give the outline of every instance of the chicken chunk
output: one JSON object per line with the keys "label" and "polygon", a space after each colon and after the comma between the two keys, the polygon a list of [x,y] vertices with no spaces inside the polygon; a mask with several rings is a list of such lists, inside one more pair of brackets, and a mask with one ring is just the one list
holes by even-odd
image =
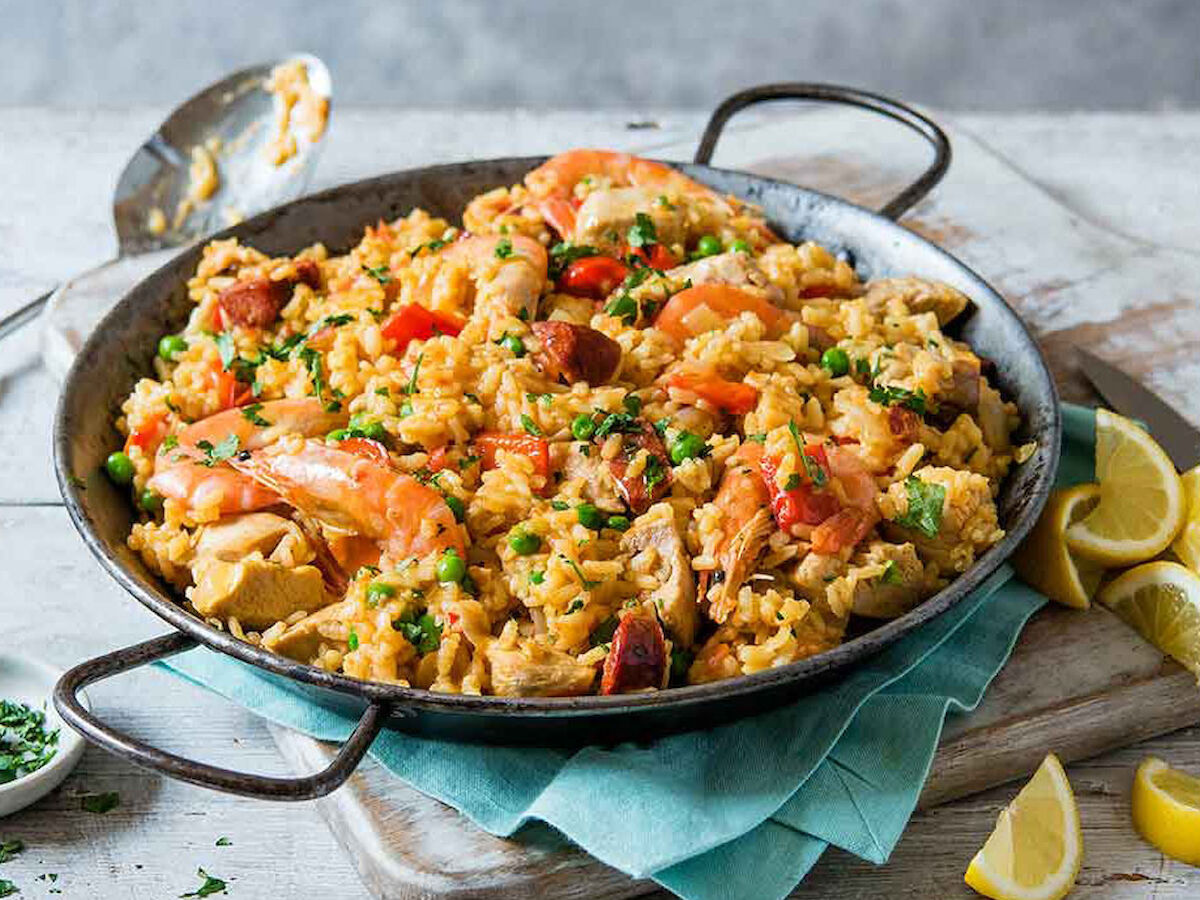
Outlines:
{"label": "chicken chunk", "polygon": [[871,281],[863,298],[868,309],[875,315],[885,315],[893,303],[900,303],[910,315],[933,311],[940,326],[946,325],[964,311],[970,301],[965,295],[947,284],[915,278],[886,278]]}
{"label": "chicken chunk", "polygon": [[680,284],[690,282],[693,286],[714,283],[725,284],[761,292],[773,303],[780,304],[784,298],[783,291],[770,280],[749,254],[740,252],[729,252],[708,257],[671,269],[667,274],[669,279]]}
{"label": "chicken chunk", "polygon": [[576,244],[593,246],[606,253],[620,254],[628,231],[635,224],[637,214],[641,213],[649,216],[654,225],[658,242],[667,245],[685,242],[687,234],[685,212],[680,205],[660,203],[660,191],[646,188],[629,187],[592,191],[577,210],[574,240]]}
{"label": "chicken chunk", "polygon": [[630,568],[634,576],[647,576],[655,580],[659,586],[645,593],[644,599],[653,604],[670,633],[679,645],[687,647],[694,642],[699,616],[695,585],[689,558],[671,506],[667,503],[657,503],[637,519],[621,541],[622,549],[631,554]]}
{"label": "chicken chunk", "polygon": [[855,614],[871,618],[889,619],[899,617],[913,608],[922,598],[924,583],[924,568],[917,555],[916,548],[910,542],[898,545],[879,541],[872,541],[851,559],[851,570],[874,570],[882,566],[882,572],[868,576],[854,578],[851,608]]}
{"label": "chicken chunk", "polygon": [[519,648],[506,648],[497,643],[490,644],[485,653],[490,666],[493,693],[500,696],[573,696],[589,693],[596,674],[595,667],[579,663],[572,655],[526,640]]}
{"label": "chicken chunk", "polygon": [[300,611],[312,612],[327,606],[331,598],[325,593],[323,579],[318,569],[307,565],[291,568],[265,560],[257,555],[233,563],[212,558],[194,568],[197,583],[188,592],[188,599],[204,617],[235,618],[246,628],[261,630]]}
{"label": "chicken chunk", "polygon": [[294,522],[272,513],[256,512],[243,515],[225,517],[214,523],[201,528],[196,539],[195,554],[198,559],[216,559],[228,562],[236,562],[256,552],[269,560],[278,548],[281,556],[285,553],[300,562],[309,562],[312,558],[312,553],[299,526]]}
{"label": "chicken chunk", "polygon": [[267,649],[289,658],[302,662],[312,662],[323,642],[346,649],[343,626],[340,619],[343,604],[332,604],[314,612],[288,627],[280,634],[269,637],[264,636],[263,644]]}

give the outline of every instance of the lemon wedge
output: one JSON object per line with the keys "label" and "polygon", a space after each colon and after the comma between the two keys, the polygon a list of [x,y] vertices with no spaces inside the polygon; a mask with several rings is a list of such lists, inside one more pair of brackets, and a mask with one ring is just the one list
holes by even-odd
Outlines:
{"label": "lemon wedge", "polygon": [[1156,561],[1136,567],[1126,572],[1109,584],[1100,592],[1099,600],[1163,652],[1174,658],[1200,678],[1200,576],[1176,562]]}
{"label": "lemon wedge", "polygon": [[995,829],[971,862],[965,875],[965,882],[977,892],[995,900],[1056,900],[1066,895],[1074,885],[1082,862],[1083,848],[1078,812],[1068,779],[1057,757],[1049,753],[1030,780],[1000,814]]}
{"label": "lemon wedge", "polygon": [[1184,526],[1172,546],[1172,550],[1180,560],[1194,572],[1200,575],[1200,464],[1182,476],[1182,482],[1186,499],[1187,512]]}
{"label": "lemon wedge", "polygon": [[1142,836],[1167,856],[1195,866],[1200,866],[1200,778],[1172,768],[1163,761],[1154,757],[1147,757],[1139,766],[1135,776],[1132,793],[1132,813],[1135,826]]}
{"label": "lemon wedge", "polygon": [[1169,458],[1147,432],[1131,420],[1102,409],[1096,413],[1096,474],[1101,490],[1100,502],[1087,516],[1066,530],[1067,544],[1073,552],[1104,566],[1130,565],[1150,559],[1168,547],[1182,526],[1185,512],[1184,492],[1181,480]]}
{"label": "lemon wedge", "polygon": [[1094,484],[1085,484],[1054,491],[1034,528],[1019,547],[1013,558],[1014,567],[1022,580],[1051,599],[1066,606],[1087,609],[1103,575],[1103,568],[1087,559],[1077,557],[1068,550],[1064,534],[1070,525],[1086,516],[1099,503],[1101,488]]}

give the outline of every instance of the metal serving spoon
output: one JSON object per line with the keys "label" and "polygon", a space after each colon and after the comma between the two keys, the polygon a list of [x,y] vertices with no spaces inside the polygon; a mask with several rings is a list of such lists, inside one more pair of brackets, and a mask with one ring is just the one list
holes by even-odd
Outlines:
{"label": "metal serving spoon", "polygon": [[[113,214],[118,241],[117,258],[49,291],[0,320],[0,339],[33,320],[50,300],[49,315],[70,290],[89,284],[111,286],[122,261],[152,252],[182,247],[248,216],[298,197],[305,190],[324,142],[297,135],[294,155],[277,166],[269,156],[267,146],[279,132],[280,100],[264,88],[275,67],[295,60],[303,63],[312,92],[324,99],[327,117],[332,88],[330,75],[322,60],[308,54],[299,54],[243,69],[204,89],[173,111],[154,134],[134,153],[122,172],[114,193]],[[80,331],[99,319],[115,295],[110,290],[87,298],[88,309],[70,309],[63,351],[73,353],[81,339]],[[185,202],[193,188],[193,148],[202,148],[216,164],[218,185],[204,200]],[[50,338],[46,344],[48,358],[56,341]]]}

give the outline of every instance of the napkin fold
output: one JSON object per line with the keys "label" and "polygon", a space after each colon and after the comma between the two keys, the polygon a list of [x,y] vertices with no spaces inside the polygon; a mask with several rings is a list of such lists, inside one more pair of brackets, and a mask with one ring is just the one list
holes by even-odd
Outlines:
{"label": "napkin fold", "polygon": [[[638,878],[648,877],[687,900],[743,900],[786,897],[831,844],[879,865],[887,860],[913,810],[929,770],[946,716],[972,710],[1007,658],[1023,626],[1046,599],[1015,579],[1006,564],[953,608],[855,667],[839,681],[784,707],[708,730],[666,737],[655,742],[568,750],[458,744],[386,731],[377,738],[369,755],[407,784],[450,805],[490,833],[541,843],[563,836],[607,864]],[[345,740],[356,721],[318,706],[233,659],[199,648],[158,665],[275,722],[328,742]],[[1090,410],[1066,406],[1061,484],[1091,479],[1095,423]]]}

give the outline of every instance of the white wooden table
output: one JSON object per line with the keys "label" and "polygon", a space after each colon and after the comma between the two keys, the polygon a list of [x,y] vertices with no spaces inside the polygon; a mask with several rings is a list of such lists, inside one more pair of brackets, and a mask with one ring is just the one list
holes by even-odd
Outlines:
{"label": "white wooden table", "polygon": [[[28,849],[0,869],[31,898],[57,887],[68,897],[162,898],[195,889],[197,865],[229,881],[232,897],[367,897],[355,872],[310,804],[269,804],[220,795],[150,775],[91,748],[61,790],[26,812],[0,821],[0,839],[22,838]],[[3,343],[0,361],[0,647],[21,647],[61,665],[163,632],[166,627],[111,584],[89,557],[61,509],[51,473],[50,432],[56,388],[39,364],[35,335],[29,331]],[[1194,252],[1200,242],[1200,114],[1148,115],[965,116],[956,121],[1093,223],[1139,240]],[[156,111],[82,112],[6,110],[0,137],[0,311],[8,311],[62,278],[103,260],[113,249],[109,213],[111,187],[126,157],[159,118]],[[338,109],[315,187],[431,161],[532,153],[574,145],[613,146],[683,157],[703,125],[701,115],[671,113],[452,114]],[[1069,768],[1086,825],[1087,856],[1076,897],[1194,897],[1200,894],[1200,871],[1171,863],[1138,839],[1128,821],[1128,788],[1134,764],[1149,752],[1192,767],[1200,763],[1200,729],[1190,729]],[[113,721],[165,747],[254,771],[286,771],[267,730],[257,719],[157,672],[141,672],[91,691],[92,702]],[[927,897],[932,872],[960,871],[992,827],[997,809],[1012,795],[1011,785],[916,815],[888,866],[878,869],[834,851],[827,854],[797,896],[822,897],[822,886],[860,884],[862,897]],[[118,790],[122,805],[103,817],[80,810],[79,793]],[[629,129],[625,123],[649,121],[658,127]],[[60,876],[55,884],[35,878],[52,871]],[[233,846],[215,847],[219,837],[229,837]]]}

